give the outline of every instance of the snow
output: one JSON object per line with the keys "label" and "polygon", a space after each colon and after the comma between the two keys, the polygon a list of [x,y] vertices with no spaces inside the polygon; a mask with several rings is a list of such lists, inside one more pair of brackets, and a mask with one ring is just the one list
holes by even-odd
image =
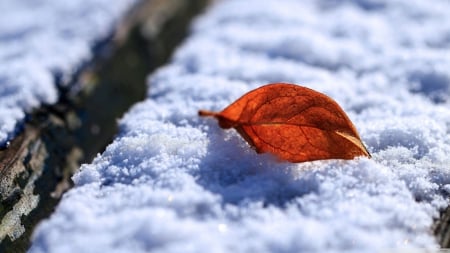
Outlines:
{"label": "snow", "polygon": [[[177,51],[171,62],[149,77],[148,98],[131,109],[120,122],[120,132],[112,144],[90,164],[83,165],[74,177],[75,187],[64,196],[55,213],[37,228],[30,252],[372,252],[407,249],[437,249],[438,245],[431,231],[431,225],[441,209],[447,207],[450,185],[450,30],[449,2],[436,0],[431,2],[402,0],[373,1],[369,0],[332,1],[296,0],[224,0],[217,3],[195,22],[190,36]],[[257,155],[234,130],[221,130],[214,119],[198,118],[198,109],[220,110],[248,91],[271,82],[292,82],[320,91],[334,98],[342,106],[354,123],[373,157],[369,159],[315,161],[297,164],[279,163],[271,155]]]}
{"label": "snow", "polygon": [[49,0],[15,0],[13,1],[0,1],[0,66],[0,128],[0,145],[2,146],[13,137],[21,126],[27,113],[43,104],[51,104],[56,102],[59,96],[56,82],[57,78],[67,79],[87,61],[92,57],[92,49],[97,43],[110,35],[114,24],[136,0],[116,0],[113,5],[107,0],[73,0],[69,1]]}

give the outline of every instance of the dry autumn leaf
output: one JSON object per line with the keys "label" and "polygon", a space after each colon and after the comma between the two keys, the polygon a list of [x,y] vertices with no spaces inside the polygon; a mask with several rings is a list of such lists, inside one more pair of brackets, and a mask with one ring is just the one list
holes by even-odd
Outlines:
{"label": "dry autumn leaf", "polygon": [[249,92],[230,105],[221,112],[215,112],[200,110],[198,115],[215,117],[218,121],[220,126],[225,129],[235,128],[248,143],[255,148],[258,153],[272,153],[282,160],[293,162],[301,162],[325,159],[352,159],[359,156],[371,156],[361,141],[356,129],[346,114],[334,100],[323,94],[307,88],[292,84],[276,83],[266,85]]}

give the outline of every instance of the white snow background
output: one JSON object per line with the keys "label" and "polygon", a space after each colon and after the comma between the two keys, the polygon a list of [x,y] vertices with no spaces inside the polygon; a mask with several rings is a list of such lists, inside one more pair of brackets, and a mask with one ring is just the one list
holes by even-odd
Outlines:
{"label": "white snow background", "polygon": [[[450,190],[450,18],[448,1],[396,0],[375,1],[369,0],[334,1],[330,0],[229,0],[218,2],[195,22],[190,36],[178,50],[170,63],[149,77],[149,97],[132,108],[120,122],[121,131],[113,143],[91,164],[84,165],[74,177],[75,187],[67,193],[53,215],[39,226],[34,236],[31,253],[58,252],[371,252],[409,248],[437,249],[438,245],[431,231],[431,226],[440,209],[447,207]],[[249,90],[271,82],[292,82],[315,89],[332,97],[342,106],[354,123],[374,159],[316,161],[297,164],[278,163],[269,155],[257,155],[234,130],[221,130],[214,119],[198,118],[198,109],[221,110]]]}
{"label": "white snow background", "polygon": [[58,98],[58,88],[55,83],[56,74],[63,78],[68,78],[92,57],[92,48],[111,33],[115,23],[137,0],[115,0],[113,5],[110,0],[71,0],[67,1],[55,0],[1,0],[0,6],[0,146],[4,146],[16,133],[17,128],[22,124],[27,113],[43,104],[54,104]]}

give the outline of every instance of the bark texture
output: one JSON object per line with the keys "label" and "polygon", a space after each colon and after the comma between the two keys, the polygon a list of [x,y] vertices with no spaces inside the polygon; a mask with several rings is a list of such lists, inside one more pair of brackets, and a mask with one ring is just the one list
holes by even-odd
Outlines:
{"label": "bark texture", "polygon": [[[81,163],[89,162],[111,142],[117,130],[116,120],[133,104],[146,97],[146,77],[151,71],[165,63],[175,48],[187,34],[187,29],[192,18],[196,15],[208,4],[209,0],[146,0],[137,5],[124,19],[111,37],[101,42],[93,49],[96,57],[80,69],[72,78],[69,85],[61,85],[70,89],[61,89],[61,99],[57,104],[43,107],[30,114],[20,134],[10,142],[7,148],[0,150],[0,252],[24,252],[28,249],[31,235],[37,223],[51,214],[63,193],[73,185],[70,179]],[[55,83],[62,81],[55,75]]]}

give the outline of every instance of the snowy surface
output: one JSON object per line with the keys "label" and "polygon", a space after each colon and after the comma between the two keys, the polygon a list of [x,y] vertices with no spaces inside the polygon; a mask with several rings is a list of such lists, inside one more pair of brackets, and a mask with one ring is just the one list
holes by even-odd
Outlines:
{"label": "snowy surface", "polygon": [[85,62],[91,58],[92,48],[96,42],[106,38],[112,30],[114,22],[137,0],[115,0],[113,5],[110,0],[72,0],[68,1],[54,0],[2,0],[0,6],[0,146],[14,136],[16,129],[23,122],[26,113],[42,104],[51,104],[56,102],[58,98],[58,90],[55,83],[55,77],[68,78]]}
{"label": "snowy surface", "polygon": [[[447,206],[450,189],[450,20],[448,1],[396,0],[375,1],[367,0],[334,1],[330,0],[231,0],[219,2],[198,19],[188,40],[183,44],[169,64],[150,77],[148,99],[134,107],[120,122],[121,132],[114,142],[91,164],[82,166],[81,171],[74,176],[75,188],[68,192],[51,218],[40,225],[35,234],[31,253],[57,252],[371,252],[416,248],[438,248],[430,229],[439,209]],[[234,130],[221,130],[214,119],[197,117],[197,109],[220,110],[246,92],[267,83],[280,81],[297,83],[325,93],[337,100],[352,119],[373,157],[368,159],[318,161],[299,164],[278,163],[269,155],[257,155]]]}

